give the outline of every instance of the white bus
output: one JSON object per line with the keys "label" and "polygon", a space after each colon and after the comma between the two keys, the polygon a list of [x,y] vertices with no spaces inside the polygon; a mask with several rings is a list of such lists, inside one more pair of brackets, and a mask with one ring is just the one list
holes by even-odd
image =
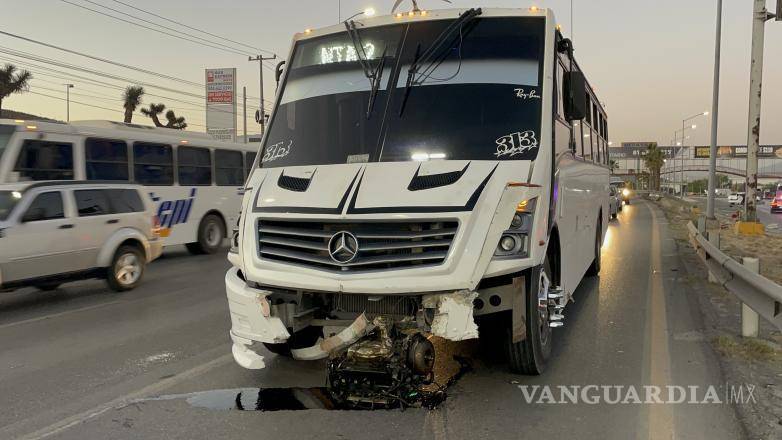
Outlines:
{"label": "white bus", "polygon": [[145,185],[157,208],[157,214],[166,246],[184,244],[192,253],[215,253],[221,248],[228,230],[237,220],[241,197],[238,190],[242,187],[257,151],[255,146],[216,141],[206,134],[108,121],[88,121],[65,123],[0,119],[0,183],[49,180],[72,180],[130,182]]}
{"label": "white bus", "polygon": [[[538,374],[544,370],[555,341],[551,329],[563,325],[563,309],[584,276],[600,272],[601,246],[609,219],[608,125],[605,110],[575,63],[571,42],[559,34],[552,11],[534,8],[419,11],[371,18],[297,34],[285,68],[257,167],[248,180],[239,227],[229,258],[234,266],[225,276],[232,322],[233,355],[246,369],[265,366],[256,342],[300,360],[331,357],[329,371],[332,387],[371,395],[348,396],[351,401],[385,400],[382,382],[406,387],[382,372],[404,371],[403,377],[421,377],[427,369],[430,347],[414,334],[457,340],[491,336],[478,330],[474,317],[505,325],[511,369],[519,373]],[[376,371],[381,380],[367,379],[367,369],[378,368],[378,359],[404,364]]]}

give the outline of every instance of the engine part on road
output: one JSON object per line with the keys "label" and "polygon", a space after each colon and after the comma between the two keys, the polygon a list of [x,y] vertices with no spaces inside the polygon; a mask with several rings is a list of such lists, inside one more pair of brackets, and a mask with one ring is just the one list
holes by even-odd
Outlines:
{"label": "engine part on road", "polygon": [[294,358],[300,360],[312,360],[323,359],[327,357],[332,353],[343,349],[353,344],[373,329],[374,325],[369,323],[365,314],[361,314],[352,324],[336,335],[320,340],[316,344],[311,347],[290,350]]}

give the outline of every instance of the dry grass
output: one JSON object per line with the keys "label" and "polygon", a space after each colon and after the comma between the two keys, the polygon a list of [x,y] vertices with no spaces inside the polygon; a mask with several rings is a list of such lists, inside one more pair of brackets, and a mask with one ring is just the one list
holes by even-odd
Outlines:
{"label": "dry grass", "polygon": [[731,336],[724,335],[717,337],[712,341],[719,352],[726,356],[754,361],[769,362],[776,362],[782,364],[782,351],[773,347],[771,343],[759,339],[751,338],[735,338]]}

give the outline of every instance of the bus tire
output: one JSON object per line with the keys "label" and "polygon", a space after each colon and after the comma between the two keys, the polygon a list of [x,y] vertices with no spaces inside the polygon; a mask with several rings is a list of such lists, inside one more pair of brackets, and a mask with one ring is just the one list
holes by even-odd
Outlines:
{"label": "bus tire", "polygon": [[600,273],[601,267],[601,249],[602,245],[601,241],[602,235],[602,220],[599,216],[597,223],[596,230],[594,253],[594,258],[592,263],[589,267],[586,273],[587,276],[596,276]]}
{"label": "bus tire", "polygon": [[188,243],[186,246],[189,251],[194,254],[212,254],[216,253],[222,248],[226,229],[224,222],[220,217],[214,214],[207,214],[201,221],[198,228],[197,237],[197,241],[193,243]]}
{"label": "bus tire", "polygon": [[551,266],[547,255],[542,266],[537,267],[530,271],[530,279],[527,283],[525,303],[526,338],[522,341],[514,343],[512,339],[512,324],[508,326],[507,347],[510,371],[517,374],[532,375],[540,375],[545,371],[551,352],[553,335],[548,318],[549,309],[541,310],[538,306],[538,295],[541,288],[544,273],[551,281],[552,275]]}
{"label": "bus tire", "polygon": [[128,245],[124,245],[119,247],[115,253],[111,263],[106,272],[106,280],[109,287],[116,292],[121,292],[134,289],[140,282],[143,276],[145,265],[145,257],[143,251],[136,246]]}

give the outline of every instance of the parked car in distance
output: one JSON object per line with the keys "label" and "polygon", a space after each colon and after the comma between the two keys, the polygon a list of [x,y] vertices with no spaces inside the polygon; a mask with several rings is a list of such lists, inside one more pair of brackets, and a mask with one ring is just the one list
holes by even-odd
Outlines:
{"label": "parked car in distance", "polygon": [[159,224],[152,201],[142,187],[138,185],[96,182],[54,181],[0,185],[0,290],[10,290],[27,286],[34,286],[42,290],[53,290],[65,282],[88,278],[105,278],[110,288],[116,291],[130,290],[137,286],[142,278],[146,264],[159,257],[162,252],[162,240],[159,236]]}
{"label": "parked car in distance", "polygon": [[745,193],[743,192],[739,192],[737,193],[733,193],[728,197],[728,201],[730,206],[739,205],[744,203]]}
{"label": "parked car in distance", "polygon": [[610,217],[613,219],[617,218],[618,213],[621,209],[622,205],[622,202],[619,197],[618,190],[614,185],[610,185],[609,196],[609,203]]}

